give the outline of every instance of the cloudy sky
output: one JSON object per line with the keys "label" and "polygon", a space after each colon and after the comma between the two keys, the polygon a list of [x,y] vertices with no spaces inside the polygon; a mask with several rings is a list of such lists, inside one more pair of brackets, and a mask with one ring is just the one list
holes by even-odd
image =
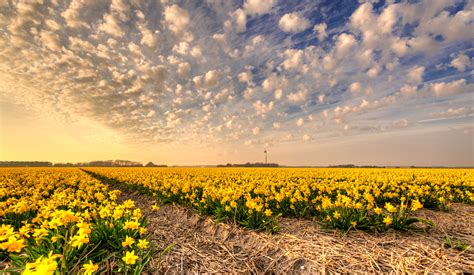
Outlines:
{"label": "cloudy sky", "polygon": [[55,162],[106,159],[127,159],[172,164],[209,164],[263,161],[263,150],[268,148],[270,161],[291,165],[323,165],[347,163],[389,165],[474,165],[474,4],[474,0],[412,1],[355,1],[209,0],[205,1],[141,0],[26,0],[0,0],[0,160],[47,160]]}

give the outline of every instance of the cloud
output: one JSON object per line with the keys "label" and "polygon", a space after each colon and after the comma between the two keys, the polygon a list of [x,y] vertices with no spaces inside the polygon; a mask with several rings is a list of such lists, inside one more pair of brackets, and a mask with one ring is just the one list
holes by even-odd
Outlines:
{"label": "cloud", "polygon": [[445,96],[459,94],[468,91],[470,88],[472,93],[473,84],[467,84],[466,79],[460,79],[449,82],[445,82],[431,83],[429,86],[431,91],[433,92],[435,96]]}
{"label": "cloud", "polygon": [[436,113],[432,113],[431,116],[435,118],[445,118],[460,117],[465,116],[474,115],[474,107],[462,107],[458,108],[449,108],[448,110]]}
{"label": "cloud", "polygon": [[246,16],[247,16],[244,10],[240,9],[236,9],[232,14],[232,18],[236,25],[236,31],[240,33],[246,31]]}
{"label": "cloud", "polygon": [[296,121],[296,125],[300,127],[303,126],[304,122],[304,119],[302,118],[300,118]]}
{"label": "cloud", "polygon": [[414,66],[409,70],[407,74],[408,80],[412,83],[417,84],[422,82],[423,80],[423,75],[425,71],[425,68],[422,66]]}
{"label": "cloud", "polygon": [[105,32],[114,37],[119,38],[123,37],[125,33],[120,25],[120,21],[118,17],[116,15],[112,14],[108,14],[104,15],[104,20],[103,24],[100,25],[99,29]]}
{"label": "cloud", "polygon": [[250,15],[262,15],[270,12],[273,7],[276,3],[276,1],[274,0],[245,0],[243,7],[246,13]]}
{"label": "cloud", "polygon": [[174,4],[175,5],[168,6],[165,8],[164,13],[164,20],[170,30],[177,34],[182,32],[186,29],[190,22],[190,16],[187,10],[184,9]]}
{"label": "cloud", "polygon": [[217,70],[211,70],[206,73],[204,77],[204,86],[207,88],[211,88],[216,86],[218,82],[219,78],[219,72],[218,74]]}
{"label": "cloud", "polygon": [[338,57],[341,58],[345,56],[357,45],[357,41],[353,34],[342,33],[337,37],[335,50],[337,54]]}
{"label": "cloud", "polygon": [[50,32],[43,31],[40,36],[41,38],[42,44],[47,48],[51,50],[56,52],[61,51],[62,46],[60,40],[59,36],[57,34]]}
{"label": "cloud", "polygon": [[305,30],[310,27],[310,23],[308,19],[304,18],[302,14],[297,12],[291,12],[293,13],[288,13],[282,16],[278,24],[279,27],[282,31],[290,33],[297,33]]}
{"label": "cloud", "polygon": [[306,88],[302,87],[299,90],[293,93],[288,94],[287,97],[289,102],[294,103],[302,102],[306,100],[307,98],[308,92]]}
{"label": "cloud", "polygon": [[[262,132],[273,144],[302,142],[301,138],[306,133],[311,140],[339,137],[344,126],[353,135],[392,129],[406,120],[406,129],[422,127],[415,122],[426,118],[426,108],[432,113],[463,113],[474,103],[465,93],[472,91],[472,60],[467,31],[470,25],[471,7],[463,2],[449,1],[390,2],[376,8],[367,1],[355,7],[337,6],[340,17],[313,16],[321,11],[336,9],[335,3],[308,1],[296,6],[282,1],[243,1],[242,5],[229,1],[182,2],[178,5],[171,1],[110,1],[74,0],[69,2],[47,1],[8,2],[8,8],[0,8],[0,86],[2,100],[20,102],[30,108],[36,108],[55,119],[69,120],[90,119],[134,142],[155,142],[170,145],[187,143],[202,146],[213,144],[242,144],[249,139],[254,147],[269,141],[256,139]],[[440,24],[450,25],[452,35]],[[428,26],[429,21],[440,28]],[[366,124],[378,124],[369,129]]]}
{"label": "cloud", "polygon": [[303,59],[304,52],[301,50],[299,50],[290,49],[285,51],[285,56],[287,56],[287,58],[283,63],[283,67],[288,70],[301,68]]}
{"label": "cloud", "polygon": [[471,62],[471,60],[467,55],[463,54],[459,54],[456,58],[452,59],[450,66],[456,68],[458,71],[463,72],[467,69],[471,67],[472,67]]}
{"label": "cloud", "polygon": [[322,23],[314,26],[313,30],[317,35],[318,40],[320,41],[324,41],[328,35],[327,36],[326,28],[327,30],[327,25],[326,23]]}

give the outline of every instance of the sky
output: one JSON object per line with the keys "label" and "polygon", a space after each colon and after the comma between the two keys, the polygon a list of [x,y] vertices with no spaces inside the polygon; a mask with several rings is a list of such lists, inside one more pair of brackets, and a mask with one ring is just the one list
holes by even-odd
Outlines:
{"label": "sky", "polygon": [[361,165],[415,165],[474,166],[474,0],[375,1],[205,0],[200,1],[146,0],[30,0],[26,1],[0,0],[0,160],[34,160],[64,162],[118,159],[181,165],[256,162],[264,161],[263,150],[268,149],[268,161],[287,165],[326,165],[351,163]]}

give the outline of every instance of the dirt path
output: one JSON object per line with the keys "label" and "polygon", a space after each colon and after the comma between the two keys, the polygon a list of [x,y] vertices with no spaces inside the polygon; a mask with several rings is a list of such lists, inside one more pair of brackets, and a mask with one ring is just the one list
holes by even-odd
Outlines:
{"label": "dirt path", "polygon": [[156,211],[150,210],[155,200],[132,191],[122,184],[112,183],[112,187],[122,191],[121,199],[133,199],[144,212],[150,222],[148,227],[152,241],[164,246],[174,244],[171,250],[161,257],[154,257],[149,266],[149,272],[154,273],[201,272],[268,273],[362,272],[474,272],[474,251],[472,247],[464,251],[441,248],[446,234],[452,238],[465,240],[474,246],[474,206],[455,204],[450,212],[422,210],[421,215],[430,218],[438,226],[429,233],[399,232],[389,232],[381,234],[352,230],[346,235],[336,230],[323,231],[315,221],[283,218],[280,223],[282,229],[279,233],[272,235],[265,232],[254,232],[232,224],[215,223],[210,217],[202,217],[190,210],[176,205],[166,204]]}

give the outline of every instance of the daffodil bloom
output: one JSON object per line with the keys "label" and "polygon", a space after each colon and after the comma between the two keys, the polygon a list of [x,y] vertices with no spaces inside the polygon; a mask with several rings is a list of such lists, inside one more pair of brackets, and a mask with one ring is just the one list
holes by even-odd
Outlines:
{"label": "daffodil bloom", "polygon": [[334,219],[337,220],[340,218],[340,213],[337,211],[336,210],[333,214]]}
{"label": "daffodil bloom", "polygon": [[56,259],[59,255],[53,255],[51,251],[47,257],[40,256],[34,263],[27,263],[24,270],[22,274],[29,274],[46,275],[50,275],[54,274],[57,268],[57,264]]}
{"label": "daffodil bloom", "polygon": [[155,204],[151,206],[151,209],[154,211],[158,211],[160,209],[160,205],[159,207],[155,202]]}
{"label": "daffodil bloom", "polygon": [[266,209],[265,212],[265,216],[269,217],[273,214],[271,210],[270,209]]}
{"label": "daffodil bloom", "polygon": [[139,239],[137,246],[142,249],[146,249],[148,247],[149,243],[147,240],[143,239],[141,239],[140,241]]}
{"label": "daffodil bloom", "polygon": [[122,246],[124,247],[131,246],[135,241],[134,239],[128,236],[127,235],[125,241],[122,242]]}
{"label": "daffodil bloom", "polygon": [[419,209],[423,208],[423,204],[418,201],[420,200],[414,200],[413,202],[412,200],[411,210],[414,211],[415,211]]}
{"label": "daffodil bloom", "polygon": [[393,220],[390,216],[386,216],[383,220],[384,224],[388,226],[388,225],[392,224]]}
{"label": "daffodil bloom", "polygon": [[127,230],[128,229],[137,230],[139,228],[140,224],[136,221],[125,221],[124,226],[123,228]]}
{"label": "daffodil bloom", "polygon": [[388,202],[384,204],[386,205],[384,206],[387,211],[391,213],[395,213],[397,210],[397,208],[392,205],[392,204]]}
{"label": "daffodil bloom", "polygon": [[131,265],[135,264],[137,259],[138,259],[138,256],[135,255],[135,251],[130,251],[132,252],[126,252],[126,253],[124,257],[122,257],[122,259],[127,265]]}
{"label": "daffodil bloom", "polygon": [[380,215],[382,213],[382,209],[378,207],[377,206],[374,210],[374,212],[375,214]]}
{"label": "daffodil bloom", "polygon": [[96,264],[94,264],[90,259],[89,262],[83,265],[84,274],[86,275],[90,275],[97,271],[99,268],[100,267]]}

